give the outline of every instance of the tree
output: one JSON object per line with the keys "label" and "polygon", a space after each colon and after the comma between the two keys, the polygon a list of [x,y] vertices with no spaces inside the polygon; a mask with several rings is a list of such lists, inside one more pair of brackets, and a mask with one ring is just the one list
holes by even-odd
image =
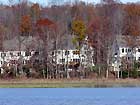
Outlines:
{"label": "tree", "polygon": [[0,50],[2,51],[3,50],[3,46],[4,36],[6,30],[4,26],[1,24],[0,25]]}
{"label": "tree", "polygon": [[140,20],[140,5],[138,4],[129,4],[125,6],[124,7],[125,15],[123,16],[125,16],[124,20],[125,18],[124,28],[124,32],[123,30],[124,34],[125,35],[129,35],[138,36],[140,32],[140,27],[139,29],[140,25],[139,22],[140,24],[139,18]]}
{"label": "tree", "polygon": [[80,67],[81,65],[81,57],[80,57],[81,49],[83,42],[86,36],[86,27],[83,21],[81,20],[74,20],[72,23],[72,30],[73,34],[75,37],[73,39],[73,43],[77,45],[76,46],[79,51],[79,58],[80,60],[79,61]]}
{"label": "tree", "polygon": [[[50,38],[53,36],[56,29],[56,24],[52,21],[46,18],[44,19],[39,19],[36,24],[37,31],[40,39],[43,41],[43,50],[42,48],[43,52],[42,50],[43,54],[42,56],[43,58],[43,65],[45,66],[43,70],[43,73],[47,73],[45,72],[49,73],[46,71],[48,71],[48,67],[49,65],[47,64],[50,64],[52,60],[49,59],[49,49],[50,51],[49,47],[51,46],[49,46],[51,43]],[[44,74],[44,78],[46,78],[46,76],[48,75]],[[51,72],[55,72],[51,70],[50,72]],[[46,66],[46,70],[45,68]],[[50,73],[52,74],[54,73]]]}
{"label": "tree", "polygon": [[40,11],[41,13],[39,4],[35,3],[37,4],[33,4],[31,7],[31,15],[33,23],[34,23],[41,18],[40,17],[41,14]]}
{"label": "tree", "polygon": [[127,42],[127,45],[131,51],[131,56],[129,61],[130,63],[130,68],[128,72],[128,77],[129,79],[130,69],[131,71],[134,67],[134,63],[136,59],[135,60],[134,54],[136,54],[136,50],[137,46],[139,46],[140,45],[139,41],[140,37],[140,5],[138,4],[128,4],[124,6],[124,10],[125,12],[124,17],[125,21],[123,25],[123,33],[125,36],[124,40]]}
{"label": "tree", "polygon": [[[111,66],[113,51],[114,47],[113,44],[115,41],[117,34],[119,34],[121,29],[117,28],[120,26],[116,23],[120,23],[120,12],[119,4],[113,0],[106,0],[108,1],[104,1],[100,6],[99,4],[96,8],[96,12],[93,15],[93,16],[89,22],[88,29],[89,38],[89,42],[92,43],[93,48],[94,46],[95,54],[95,63],[97,67],[98,65],[98,72],[101,77],[101,73],[107,77],[108,79],[109,70],[110,64]],[[114,15],[117,14],[118,14],[118,16]],[[101,70],[102,68],[102,72]]]}
{"label": "tree", "polygon": [[32,30],[32,29],[31,25],[32,27],[31,23],[31,19],[29,15],[25,15],[27,16],[22,16],[21,22],[20,25],[20,31],[22,36],[26,36],[30,35],[30,34]]}

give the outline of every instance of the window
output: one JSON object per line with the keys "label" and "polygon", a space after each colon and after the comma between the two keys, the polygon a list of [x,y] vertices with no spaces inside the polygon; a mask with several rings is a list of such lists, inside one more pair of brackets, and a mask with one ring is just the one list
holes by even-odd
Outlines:
{"label": "window", "polygon": [[82,57],[85,57],[83,54]]}
{"label": "window", "polygon": [[65,55],[69,55],[69,51],[65,51]]}
{"label": "window", "polygon": [[31,52],[25,52],[25,56],[31,56]]}
{"label": "window", "polygon": [[138,52],[140,52],[140,49],[138,49]]}
{"label": "window", "polygon": [[52,55],[55,55],[54,51],[53,50]]}
{"label": "window", "polygon": [[6,55],[6,53],[1,53],[1,57],[5,57]]}
{"label": "window", "polygon": [[78,55],[76,54],[80,54],[80,53],[77,49],[76,51],[73,51],[73,54]]}
{"label": "window", "polygon": [[131,49],[128,49],[128,52],[131,52]]}
{"label": "window", "polygon": [[60,59],[60,63],[64,63],[65,61],[65,59]]}
{"label": "window", "polygon": [[127,57],[128,60],[130,60],[130,57]]}
{"label": "window", "polygon": [[85,51],[85,54],[87,54],[87,51]]}
{"label": "window", "polygon": [[30,51],[29,54],[30,57],[32,55]]}
{"label": "window", "polygon": [[25,64],[28,64],[29,62],[29,60],[25,60]]}
{"label": "window", "polygon": [[39,59],[35,59],[35,63],[39,63]]}
{"label": "window", "polygon": [[73,62],[80,62],[80,59],[73,59]]}
{"label": "window", "polygon": [[10,56],[13,56],[13,54],[14,53],[10,52]]}
{"label": "window", "polygon": [[18,52],[18,56],[21,56],[21,52]]}
{"label": "window", "polygon": [[62,53],[60,52],[62,51],[57,51],[58,54]]}
{"label": "window", "polygon": [[11,64],[16,64],[16,60],[10,60]]}
{"label": "window", "polygon": [[117,55],[117,53],[114,54]]}
{"label": "window", "polygon": [[138,59],[140,62],[140,57]]}
{"label": "window", "polygon": [[77,59],[77,62],[80,62],[80,59]]}
{"label": "window", "polygon": [[122,53],[124,53],[124,48],[122,48]]}
{"label": "window", "polygon": [[126,54],[127,52],[127,47],[125,50]]}
{"label": "window", "polygon": [[33,54],[35,55],[39,55],[39,52],[37,51]]}
{"label": "window", "polygon": [[84,58],[83,60],[82,58],[82,62],[85,62]]}

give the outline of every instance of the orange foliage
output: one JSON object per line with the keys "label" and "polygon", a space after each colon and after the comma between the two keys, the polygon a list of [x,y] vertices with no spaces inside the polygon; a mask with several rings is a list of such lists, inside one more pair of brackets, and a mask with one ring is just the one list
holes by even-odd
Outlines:
{"label": "orange foliage", "polygon": [[95,17],[89,22],[88,29],[88,34],[92,34],[94,32],[98,32],[100,29],[100,18],[99,17]]}
{"label": "orange foliage", "polygon": [[124,8],[124,9],[127,13],[129,16],[140,16],[140,5],[134,4],[128,4],[130,5],[126,5]]}
{"label": "orange foliage", "polygon": [[31,19],[29,15],[25,15],[27,16],[22,16],[20,27],[20,31],[22,34],[26,34],[30,33],[32,29],[31,26],[32,26],[31,23]]}
{"label": "orange foliage", "polygon": [[46,27],[50,29],[56,30],[56,24],[52,21],[46,18],[45,19],[41,19],[36,22],[36,25],[39,31],[41,32],[41,28],[40,30],[41,27]]}
{"label": "orange foliage", "polygon": [[138,4],[129,4],[125,6],[124,9],[126,13],[125,17],[125,21],[123,22],[125,22],[124,27],[125,31],[124,29],[124,34],[136,36],[140,35],[140,5]]}
{"label": "orange foliage", "polygon": [[130,34],[136,36],[140,35],[140,26],[139,26],[136,24],[131,24],[131,26],[128,31],[130,33],[132,33]]}
{"label": "orange foliage", "polygon": [[47,19],[42,19],[38,20],[36,24],[40,26],[49,26],[55,23],[50,20],[46,18]]}

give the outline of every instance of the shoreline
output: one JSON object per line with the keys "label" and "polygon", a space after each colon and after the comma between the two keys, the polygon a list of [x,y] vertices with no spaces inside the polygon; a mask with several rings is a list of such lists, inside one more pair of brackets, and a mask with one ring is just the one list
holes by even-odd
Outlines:
{"label": "shoreline", "polygon": [[70,79],[56,80],[40,79],[18,79],[2,80],[1,78],[0,83],[0,88],[108,88],[113,87],[111,88],[127,87],[140,87],[140,79],[80,79],[82,80],[74,79]]}

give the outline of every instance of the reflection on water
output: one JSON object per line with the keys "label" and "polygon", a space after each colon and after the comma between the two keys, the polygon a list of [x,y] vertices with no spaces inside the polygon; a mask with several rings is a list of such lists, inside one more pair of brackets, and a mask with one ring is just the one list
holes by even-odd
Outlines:
{"label": "reflection on water", "polygon": [[89,88],[79,88],[73,89],[75,88],[59,89],[43,89],[39,88],[41,89],[0,89],[0,105],[140,105],[140,88],[99,88],[87,89]]}

